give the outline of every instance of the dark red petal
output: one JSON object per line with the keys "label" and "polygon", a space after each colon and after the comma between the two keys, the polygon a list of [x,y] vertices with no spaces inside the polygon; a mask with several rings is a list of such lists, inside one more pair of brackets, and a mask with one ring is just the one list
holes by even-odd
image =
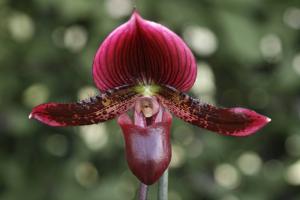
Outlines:
{"label": "dark red petal", "polygon": [[159,24],[145,20],[135,11],[130,20],[113,31],[104,41],[98,50],[95,57],[93,65],[93,72],[94,80],[98,88],[103,91],[118,86],[126,84],[136,83],[149,84],[165,84],[170,85],[182,91],[185,91],[191,88],[195,80],[197,71],[195,59],[190,50],[182,40],[176,34],[165,27]]}
{"label": "dark red petal", "polygon": [[180,92],[175,89],[171,87],[166,86],[162,86],[159,91],[157,96],[161,104],[167,108],[171,112],[178,117],[185,121],[198,126],[221,134],[235,136],[246,136],[254,133],[270,122],[270,119],[251,110],[243,108],[218,108],[208,104],[200,102],[199,100],[191,98],[187,94]]}
{"label": "dark red petal", "polygon": [[127,161],[130,168],[134,175],[143,183],[147,185],[151,185],[157,181],[168,167],[171,159],[170,131],[171,121],[172,117],[168,112],[164,112],[162,122],[156,123],[150,126],[144,127],[134,125],[126,113],[122,115],[118,118],[118,122],[122,129],[125,140],[126,156]]}
{"label": "dark red petal", "polygon": [[133,106],[135,101],[140,95],[136,93],[134,87],[128,86],[124,86],[107,92],[87,100],[76,103],[63,104],[61,103],[49,103],[40,105],[34,108],[30,114],[29,118],[33,118],[38,120],[48,125],[53,126],[69,126],[84,125],[93,124],[109,120],[125,112]]}

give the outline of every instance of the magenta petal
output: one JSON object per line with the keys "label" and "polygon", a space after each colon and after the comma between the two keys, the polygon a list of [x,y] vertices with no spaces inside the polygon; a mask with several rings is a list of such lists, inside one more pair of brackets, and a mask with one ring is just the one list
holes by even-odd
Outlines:
{"label": "magenta petal", "polygon": [[76,103],[63,104],[61,103],[49,103],[40,105],[34,108],[30,114],[29,118],[33,118],[38,120],[48,125],[53,126],[72,126],[93,124],[109,120],[125,112],[129,109],[133,107],[136,100],[140,95],[135,92],[134,87],[126,86],[122,86],[124,87],[117,88],[101,95],[91,98],[87,100]]}
{"label": "magenta petal", "polygon": [[151,185],[157,181],[168,167],[171,159],[170,131],[171,121],[171,115],[165,111],[162,122],[156,123],[150,126],[144,127],[138,126],[133,124],[127,114],[123,114],[118,118],[118,122],[122,129],[125,140],[126,156],[127,161],[130,168],[134,175],[143,183],[147,185]]}
{"label": "magenta petal", "polygon": [[104,41],[98,50],[95,57],[93,65],[93,72],[94,80],[98,88],[103,91],[120,85],[141,83],[144,84],[168,84],[182,91],[185,91],[191,88],[195,80],[197,71],[195,59],[190,50],[182,40],[176,34],[165,27],[159,24],[145,20],[135,11],[132,15],[129,21],[115,29]]}
{"label": "magenta petal", "polygon": [[218,108],[208,104],[202,102],[196,99],[191,98],[186,94],[180,92],[173,88],[165,86],[167,87],[161,87],[161,88],[157,96],[161,104],[167,108],[171,112],[176,116],[184,120],[185,121],[198,126],[221,134],[235,136],[245,136],[253,134],[267,124],[271,120],[267,117],[259,114],[254,111],[248,109],[242,108]]}

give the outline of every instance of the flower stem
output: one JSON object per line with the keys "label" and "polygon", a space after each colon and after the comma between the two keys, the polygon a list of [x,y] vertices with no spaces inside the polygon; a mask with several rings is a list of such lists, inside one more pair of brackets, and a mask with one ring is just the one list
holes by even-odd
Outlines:
{"label": "flower stem", "polygon": [[140,183],[140,186],[138,194],[138,200],[147,200],[147,198],[148,186],[142,183]]}
{"label": "flower stem", "polygon": [[158,200],[168,200],[168,169],[166,169],[164,173],[160,179],[159,178],[158,189]]}
{"label": "flower stem", "polygon": [[137,0],[132,0],[132,4],[134,9],[136,9],[137,5]]}

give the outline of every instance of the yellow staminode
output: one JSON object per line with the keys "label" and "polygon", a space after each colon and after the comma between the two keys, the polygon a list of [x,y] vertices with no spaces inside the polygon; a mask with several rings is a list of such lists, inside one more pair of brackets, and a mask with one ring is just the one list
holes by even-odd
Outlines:
{"label": "yellow staminode", "polygon": [[140,93],[141,94],[146,97],[150,97],[153,96],[159,91],[160,87],[157,85],[140,85],[135,88],[136,92]]}

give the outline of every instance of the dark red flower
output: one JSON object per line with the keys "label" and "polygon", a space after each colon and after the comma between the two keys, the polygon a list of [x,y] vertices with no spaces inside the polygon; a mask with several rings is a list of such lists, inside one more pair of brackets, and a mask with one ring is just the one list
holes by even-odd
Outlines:
{"label": "dark red flower", "polygon": [[[96,85],[103,94],[84,101],[69,104],[51,103],[43,104],[34,108],[29,116],[51,126],[72,126],[93,124],[117,118],[125,139],[127,161],[132,172],[145,184],[149,185],[157,181],[169,165],[171,158],[170,129],[172,118],[169,112],[185,121],[198,126],[224,135],[235,136],[246,136],[254,133],[268,123],[270,119],[251,110],[243,108],[218,108],[195,99],[184,93],[192,87],[195,81],[197,70],[196,62],[192,53],[180,37],[162,25],[145,20],[134,10],[130,20],[113,31],[103,42],[96,54],[93,66],[93,76]],[[129,110],[134,110],[133,120],[125,113]]]}

